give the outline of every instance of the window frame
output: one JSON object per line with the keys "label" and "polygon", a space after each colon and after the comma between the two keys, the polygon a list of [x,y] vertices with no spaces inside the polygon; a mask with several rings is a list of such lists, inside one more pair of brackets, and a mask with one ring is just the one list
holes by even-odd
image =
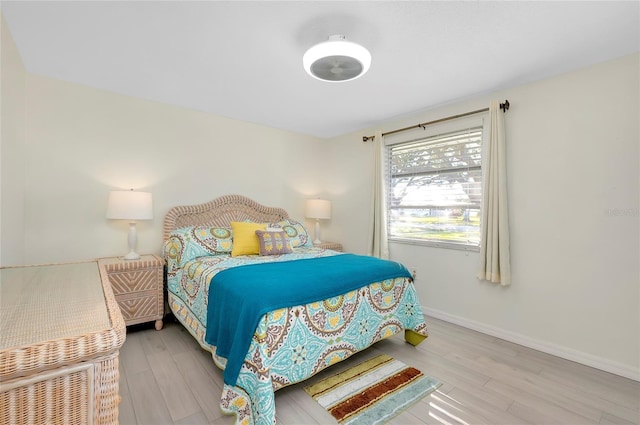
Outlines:
{"label": "window frame", "polygon": [[470,117],[466,117],[411,130],[384,137],[385,168],[384,172],[386,201],[386,208],[388,240],[391,243],[396,243],[476,252],[480,252],[480,243],[474,244],[437,240],[433,240],[414,238],[405,238],[397,236],[391,236],[390,230],[391,224],[391,172],[390,168],[391,158],[391,148],[395,145],[416,142],[441,135],[457,132],[461,132],[471,128],[482,127],[481,162],[480,171],[482,176],[481,191],[480,221],[481,221],[484,203],[484,172],[486,159],[483,154],[485,150],[485,145],[488,137],[489,125],[488,113],[484,112]]}

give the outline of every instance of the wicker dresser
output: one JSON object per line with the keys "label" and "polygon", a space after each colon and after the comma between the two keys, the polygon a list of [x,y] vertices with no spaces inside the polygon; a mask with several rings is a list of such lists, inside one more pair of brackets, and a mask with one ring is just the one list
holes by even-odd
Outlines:
{"label": "wicker dresser", "polygon": [[0,424],[113,424],[118,422],[119,382],[118,355],[125,338],[125,324],[113,294],[104,269],[95,262],[84,263],[4,268],[0,270]]}

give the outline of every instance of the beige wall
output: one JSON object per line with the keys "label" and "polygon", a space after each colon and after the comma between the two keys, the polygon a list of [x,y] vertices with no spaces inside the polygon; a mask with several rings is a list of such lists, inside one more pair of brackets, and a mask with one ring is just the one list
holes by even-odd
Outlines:
{"label": "beige wall", "polygon": [[77,261],[103,256],[122,255],[127,252],[127,222],[104,219],[109,190],[126,190],[130,188],[152,192],[154,202],[154,220],[138,222],[138,253],[160,253],[162,239],[162,218],[170,206],[205,202],[218,196],[234,193],[243,194],[265,204],[286,207],[294,217],[302,218],[303,199],[322,193],[322,141],[315,138],[181,108],[110,93],[79,85],[28,74],[27,102],[29,107],[27,120],[28,138],[25,155],[24,238],[26,263]]}
{"label": "beige wall", "polygon": [[[491,99],[509,99],[511,107],[506,116],[513,284],[507,288],[480,282],[475,277],[479,254],[459,251],[391,243],[391,257],[417,269],[417,285],[422,304],[427,313],[539,349],[639,379],[640,371],[639,174],[639,58],[638,54],[535,83],[459,102],[403,119],[383,123],[380,128],[385,131],[485,107]],[[368,207],[371,197],[371,177],[372,145],[362,143],[362,136],[373,134],[375,128],[331,140],[329,161],[333,166],[328,189],[336,210],[325,234],[344,243],[346,250],[364,253],[367,248]]]}
{"label": "beige wall", "polygon": [[1,75],[0,84],[0,186],[0,265],[23,263],[25,259],[24,240],[24,181],[25,177],[24,168],[25,157],[24,152],[26,140],[26,72],[19,54],[3,17],[0,14],[0,37],[1,41],[0,52],[0,71]]}

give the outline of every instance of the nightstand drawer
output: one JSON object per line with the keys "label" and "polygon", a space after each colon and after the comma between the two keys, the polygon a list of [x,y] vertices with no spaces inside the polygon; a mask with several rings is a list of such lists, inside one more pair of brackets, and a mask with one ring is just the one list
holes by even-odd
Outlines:
{"label": "nightstand drawer", "polygon": [[116,300],[120,308],[123,317],[127,325],[141,323],[157,319],[159,309],[158,304],[159,300],[157,294],[151,294],[147,296],[128,297],[124,298],[116,296]]}
{"label": "nightstand drawer", "polygon": [[113,291],[117,298],[118,295],[127,293],[153,290],[157,290],[158,286],[162,281],[162,275],[160,270],[156,269],[150,270],[142,270],[119,272],[109,272],[109,278]]}

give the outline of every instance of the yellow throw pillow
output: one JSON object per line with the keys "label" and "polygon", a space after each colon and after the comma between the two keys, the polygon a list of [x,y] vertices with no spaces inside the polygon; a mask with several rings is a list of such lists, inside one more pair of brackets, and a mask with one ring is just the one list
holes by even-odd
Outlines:
{"label": "yellow throw pillow", "polygon": [[233,233],[233,247],[231,255],[234,257],[241,255],[259,254],[260,248],[258,238],[256,235],[256,230],[266,230],[267,225],[265,223],[239,222],[230,222]]}

